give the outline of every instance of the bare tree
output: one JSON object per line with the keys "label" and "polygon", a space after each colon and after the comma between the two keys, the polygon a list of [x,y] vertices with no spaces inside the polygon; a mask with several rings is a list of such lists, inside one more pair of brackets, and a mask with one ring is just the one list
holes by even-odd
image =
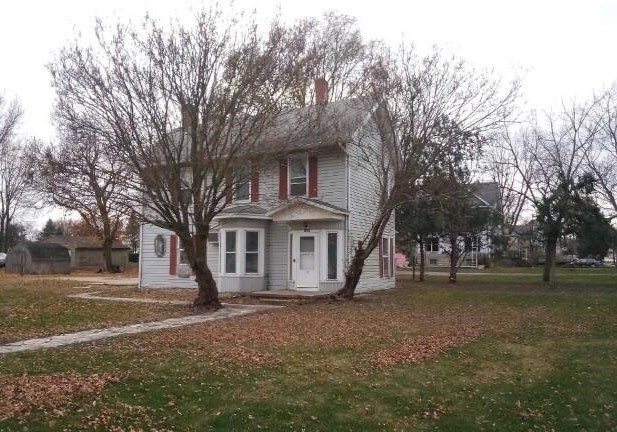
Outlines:
{"label": "bare tree", "polygon": [[594,120],[598,123],[599,128],[594,147],[588,154],[587,164],[589,169],[594,175],[596,179],[596,192],[600,195],[601,201],[606,209],[611,213],[612,218],[617,217],[617,84],[613,84],[598,100],[593,113]]}
{"label": "bare tree", "polygon": [[290,105],[289,91],[295,84],[303,60],[296,55],[304,49],[297,46],[297,36],[274,21],[262,29],[250,18],[231,19],[214,8],[196,14],[194,24],[187,27],[177,22],[166,28],[147,18],[142,30],[123,25],[108,30],[100,21],[96,28],[98,44],[94,47],[82,47],[78,43],[64,49],[50,67],[58,99],[57,111],[65,123],[81,133],[87,132],[103,138],[124,161],[135,210],[145,222],[174,231],[182,243],[199,288],[199,294],[193,305],[198,307],[217,308],[221,306],[215,281],[206,261],[207,238],[214,217],[226,207],[227,199],[237,186],[247,180],[239,175],[247,165],[256,171],[281,149],[298,124],[277,121]]}
{"label": "bare tree", "polygon": [[589,187],[589,176],[585,177],[585,163],[599,128],[592,115],[596,104],[590,103],[581,105],[573,103],[569,105],[563,104],[563,110],[557,114],[546,115],[545,126],[535,125],[513,139],[504,139],[504,145],[510,153],[509,164],[516,169],[525,186],[528,197],[535,211],[545,242],[546,259],[543,276],[545,282],[555,282],[555,263],[557,244],[562,235],[574,204],[580,192]]}
{"label": "bare tree", "polygon": [[304,107],[313,104],[315,90],[314,86],[315,78],[322,78],[327,84],[327,101],[334,101],[358,95],[362,82],[362,75],[368,54],[372,48],[378,46],[377,42],[364,42],[355,18],[334,12],[327,12],[320,18],[313,17],[302,19],[292,27],[291,32],[294,47],[304,59],[302,67],[297,69],[293,87],[290,88],[289,94],[295,106]]}
{"label": "bare tree", "polygon": [[8,234],[11,223],[17,211],[25,205],[25,198],[29,189],[29,172],[26,163],[26,154],[23,141],[15,139],[15,134],[23,114],[20,103],[16,100],[9,102],[0,93],[0,251],[6,251],[8,246]]}
{"label": "bare tree", "polygon": [[125,213],[126,177],[124,166],[107,142],[94,136],[80,136],[71,132],[70,126],[59,128],[65,131],[63,139],[59,146],[39,147],[34,157],[37,175],[35,181],[38,190],[43,193],[49,203],[77,213],[96,238],[101,241],[102,251],[102,262],[106,271],[113,271],[112,254],[113,241],[117,239],[122,225],[122,218]]}
{"label": "bare tree", "polygon": [[412,186],[424,176],[445,165],[438,163],[455,150],[460,154],[478,151],[485,133],[495,130],[501,122],[510,118],[519,88],[518,80],[504,85],[489,72],[476,71],[459,58],[444,56],[438,49],[426,56],[419,55],[413,47],[402,47],[396,56],[377,51],[372,53],[366,67],[364,92],[373,100],[383,102],[381,108],[375,111],[374,128],[384,145],[374,147],[372,139],[358,142],[360,166],[372,180],[374,192],[379,198],[376,208],[367,209],[366,219],[373,221],[370,228],[355,245],[353,257],[347,269],[345,283],[337,295],[352,299],[366,260],[378,245],[395,209],[404,201],[414,201],[409,192],[414,190]]}
{"label": "bare tree", "polygon": [[[521,176],[518,170],[514,167],[513,160],[515,156],[511,153],[511,148],[520,152],[520,148],[509,145],[505,147],[499,143],[506,142],[511,143],[513,139],[511,135],[512,132],[506,127],[503,132],[492,140],[493,145],[487,146],[486,150],[482,158],[483,164],[483,171],[490,176],[491,180],[499,184],[500,196],[499,208],[503,215],[502,228],[504,237],[511,236],[519,222],[521,215],[527,204],[528,186],[522,178],[529,176],[529,166],[523,167],[523,175]],[[520,160],[521,156],[519,153],[516,157]]]}

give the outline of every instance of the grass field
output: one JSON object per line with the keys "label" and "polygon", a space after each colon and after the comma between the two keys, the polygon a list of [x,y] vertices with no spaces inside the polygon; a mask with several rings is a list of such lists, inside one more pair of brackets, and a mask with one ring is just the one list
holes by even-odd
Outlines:
{"label": "grass field", "polygon": [[[359,297],[353,302],[298,304],[267,313],[177,329],[101,341],[94,344],[0,356],[0,431],[94,430],[195,431],[220,430],[343,431],[392,430],[507,430],[608,431],[617,429],[617,273],[579,270],[561,276],[557,287],[543,287],[537,273],[526,276],[504,275],[471,275],[460,277],[457,287],[447,286],[445,276],[430,276],[425,284],[414,282],[406,275],[400,277],[398,289]],[[42,294],[28,297],[33,305],[56,304],[68,288],[30,287]],[[2,316],[25,307],[19,296],[6,294],[5,282],[0,282]],[[107,306],[92,303],[102,318],[94,321],[139,319],[149,312],[133,311],[134,315],[102,317]],[[72,316],[69,327],[91,322]],[[50,319],[39,321],[41,326],[65,325]],[[14,324],[25,332],[35,331],[33,325]],[[59,305],[58,315],[67,312]]]}

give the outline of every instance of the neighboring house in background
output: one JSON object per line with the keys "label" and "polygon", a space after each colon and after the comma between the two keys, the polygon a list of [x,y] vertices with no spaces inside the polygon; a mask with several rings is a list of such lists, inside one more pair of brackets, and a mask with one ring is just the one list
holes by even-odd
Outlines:
{"label": "neighboring house in background", "polygon": [[28,274],[40,275],[45,274],[68,274],[71,270],[69,250],[64,246],[56,243],[24,242],[11,248],[7,255],[5,264],[7,273]]}
{"label": "neighboring house in background", "polygon": [[[478,263],[478,258],[482,255],[491,256],[492,252],[491,238],[501,227],[490,225],[484,230],[468,240],[459,258],[459,265],[476,267]],[[483,208],[496,211],[500,211],[500,196],[498,183],[494,182],[479,182],[469,185],[469,199],[472,207],[477,208]],[[450,246],[448,242],[437,236],[431,237],[429,236],[425,243],[425,262],[427,267],[450,267],[450,257],[448,253]]]}
{"label": "neighboring house in background", "polygon": [[[94,239],[88,237],[78,236],[52,235],[40,240],[41,243],[53,243],[65,246],[69,251],[72,269],[86,267],[101,267],[103,263],[103,251],[100,240]],[[112,261],[113,265],[122,267],[127,266],[130,247],[118,241],[114,241],[112,247]]]}
{"label": "neighboring house in background", "polygon": [[[340,119],[341,127],[338,134],[316,134],[291,143],[286,156],[266,167],[238,188],[225,209],[217,217],[207,245],[207,259],[221,292],[245,292],[280,289],[333,291],[343,287],[346,267],[352,256],[354,246],[369,229],[378,201],[378,180],[363,164],[359,145],[383,146],[380,135],[376,130],[375,116],[378,106],[369,107],[356,99],[325,104],[325,95],[317,94],[317,100],[322,102],[326,117]],[[146,288],[167,287],[196,287],[182,249],[174,233],[151,225],[143,225],[140,240],[141,247],[139,285]],[[387,226],[379,245],[367,259],[357,290],[362,291],[395,287],[394,236],[394,214]]]}

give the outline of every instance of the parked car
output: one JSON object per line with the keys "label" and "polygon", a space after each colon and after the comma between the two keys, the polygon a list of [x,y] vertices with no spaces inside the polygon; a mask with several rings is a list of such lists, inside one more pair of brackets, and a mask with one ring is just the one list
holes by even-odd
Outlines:
{"label": "parked car", "polygon": [[5,267],[6,259],[6,253],[0,253],[0,268]]}
{"label": "parked car", "polygon": [[602,262],[592,258],[576,258],[572,263],[573,266],[578,267],[593,267],[593,268],[602,266]]}

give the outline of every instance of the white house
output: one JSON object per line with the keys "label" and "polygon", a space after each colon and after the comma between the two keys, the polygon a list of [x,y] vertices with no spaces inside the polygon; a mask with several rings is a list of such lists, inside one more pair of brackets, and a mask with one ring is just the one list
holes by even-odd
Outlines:
{"label": "white house", "polygon": [[[366,162],[366,145],[378,150],[383,144],[376,127],[378,105],[368,106],[357,99],[328,103],[324,107],[326,116],[336,116],[343,125],[337,134],[316,137],[292,143],[286,156],[269,164],[237,189],[227,206],[216,218],[216,224],[207,244],[208,264],[217,281],[220,292],[245,292],[283,289],[333,291],[343,286],[345,269],[353,254],[353,246],[368,232],[378,201],[379,181]],[[139,285],[145,288],[170,287],[197,287],[183,256],[182,246],[172,232],[150,225],[143,225],[141,231],[141,247]],[[395,286],[394,243],[394,216],[391,217],[380,243],[367,261],[357,291],[391,288]],[[317,94],[317,100],[325,104],[326,96]]]}
{"label": "white house", "polygon": [[[496,226],[490,225],[485,229],[474,236],[465,239],[461,237],[459,242],[461,247],[461,252],[459,258],[459,265],[475,267],[478,265],[478,260],[481,255],[491,256],[493,247],[492,242],[492,235],[500,228]],[[477,182],[469,185],[469,199],[471,207],[490,209],[496,211],[500,211],[500,198],[499,185],[494,182]],[[448,253],[450,246],[449,242],[437,236],[432,237],[428,237],[425,243],[425,262],[427,267],[450,267],[450,257]]]}

